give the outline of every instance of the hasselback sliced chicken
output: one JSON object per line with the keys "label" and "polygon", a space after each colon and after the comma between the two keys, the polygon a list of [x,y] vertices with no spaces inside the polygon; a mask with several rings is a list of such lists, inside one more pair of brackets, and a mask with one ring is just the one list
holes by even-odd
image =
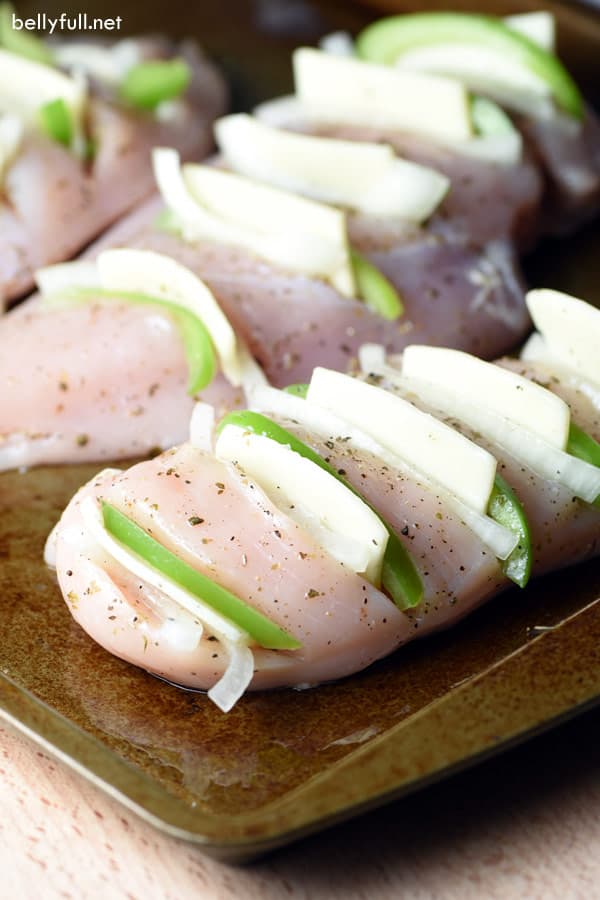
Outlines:
{"label": "hasselback sliced chicken", "polygon": [[569,231],[596,214],[600,197],[600,124],[594,111],[586,105],[574,82],[556,55],[555,23],[552,13],[542,11],[499,19],[490,16],[454,13],[421,13],[395,16],[373,23],[359,35],[352,49],[361,59],[395,67],[406,74],[418,72],[455,77],[473,91],[496,101],[509,112],[545,178],[546,188],[538,229],[540,233]]}
{"label": "hasselback sliced chicken", "polygon": [[154,254],[116,250],[101,254],[96,263],[65,263],[37,273],[44,293],[27,301],[0,318],[0,470],[34,465],[136,457],[172,446],[185,438],[195,399],[210,401],[221,413],[244,403],[244,387],[264,377],[205,285],[171,259]]}
{"label": "hasselback sliced chicken", "polygon": [[[418,345],[407,348],[401,359],[389,359],[373,345],[360,351],[364,373],[356,378],[323,368],[316,369],[309,383],[282,391],[258,384],[251,391],[251,409],[235,411],[218,420],[205,404],[198,404],[192,417],[190,441],[128,471],[104,470],[76,494],[47,542],[46,559],[57,571],[60,587],[74,617],[90,635],[111,652],[177,684],[204,689],[223,710],[229,710],[247,687],[307,686],[355,672],[412,638],[449,625],[512,582],[525,588],[530,576],[596,555],[600,545],[600,433],[597,405],[583,392],[584,402],[565,403],[571,383],[600,385],[598,357],[588,352],[600,334],[600,313],[583,302],[550,292],[531,292],[529,305],[539,330],[536,361],[486,363],[462,352]],[[549,391],[541,382],[556,362]]]}
{"label": "hasselback sliced chicken", "polygon": [[70,258],[116,220],[149,195],[153,188],[150,152],[155,144],[168,143],[178,148],[185,158],[202,158],[212,146],[211,121],[225,110],[226,86],[217,71],[191,42],[178,46],[161,39],[127,39],[108,46],[90,42],[45,43],[12,30],[7,4],[0,9],[0,74],[3,87],[0,91],[0,152],[3,201],[0,207],[0,308],[33,289],[35,268]]}

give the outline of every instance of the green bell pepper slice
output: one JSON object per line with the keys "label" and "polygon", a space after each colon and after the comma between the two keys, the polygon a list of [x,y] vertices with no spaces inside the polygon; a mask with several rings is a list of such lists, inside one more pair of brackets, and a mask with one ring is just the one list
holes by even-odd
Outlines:
{"label": "green bell pepper slice", "polygon": [[58,98],[42,105],[39,110],[39,117],[41,130],[55,141],[67,147],[71,146],[74,136],[74,127],[72,114],[64,100],[62,98]]}
{"label": "green bell pepper slice", "polygon": [[391,282],[384,276],[382,272],[357,251],[350,249],[350,255],[353,272],[357,284],[359,296],[363,299],[367,306],[382,317],[391,321],[400,317],[404,311],[403,303],[399,293]]}
{"label": "green bell pepper slice", "polygon": [[584,103],[581,93],[565,68],[555,55],[549,52],[524,35],[512,29],[500,19],[488,15],[444,12],[424,12],[384,18],[368,26],[357,36],[356,49],[358,56],[366,60],[386,64],[394,64],[404,53],[420,47],[457,43],[471,43],[494,50],[505,58],[517,62],[544,81],[551,90],[557,105],[562,111],[576,119],[582,119],[584,114]]}
{"label": "green bell pepper slice", "polygon": [[519,538],[519,542],[508,558],[502,562],[503,572],[508,578],[523,589],[528,582],[531,574],[533,554],[529,524],[522,505],[514,491],[501,475],[496,474],[493,488],[488,507],[488,515],[501,525],[516,533]]}
{"label": "green bell pepper slice", "polygon": [[[600,444],[583,430],[571,422],[569,432],[567,446],[567,452],[577,458],[589,463],[594,466],[600,467]],[[594,502],[594,506],[600,506],[600,495]]]}
{"label": "green bell pepper slice", "polygon": [[120,94],[123,100],[134,107],[145,110],[154,110],[160,103],[177,98],[186,90],[191,78],[191,71],[189,65],[182,59],[178,58],[170,60],[156,60],[141,62],[128,70],[120,86]]}
{"label": "green bell pepper slice", "polygon": [[275,650],[294,650],[302,646],[298,640],[244,601],[195,569],[161,544],[134,521],[107,502],[102,502],[102,513],[104,526],[109,533],[154,568],[203,601],[217,612],[245,631],[262,647]]}
{"label": "green bell pepper slice", "polygon": [[291,395],[306,399],[308,391],[309,385],[305,383],[299,383],[295,384],[291,384],[283,388],[284,392],[291,394]]}

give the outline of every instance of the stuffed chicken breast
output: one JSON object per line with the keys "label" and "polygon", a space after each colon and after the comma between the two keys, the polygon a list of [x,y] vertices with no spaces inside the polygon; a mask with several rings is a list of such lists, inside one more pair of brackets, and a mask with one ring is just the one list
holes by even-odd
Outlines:
{"label": "stuffed chicken breast", "polygon": [[150,152],[154,145],[166,142],[178,148],[186,158],[201,158],[212,148],[211,121],[225,109],[225,87],[217,71],[191,43],[178,47],[160,39],[127,39],[109,47],[92,43],[26,43],[35,39],[30,35],[23,39],[3,18],[0,47],[0,71],[3,87],[0,93],[0,150],[3,203],[0,208],[0,307],[32,290],[34,271],[41,266],[69,259],[107,227],[150,194],[153,186]]}
{"label": "stuffed chicken breast", "polygon": [[[127,471],[104,470],[75,496],[49,539],[46,552],[73,615],[89,634],[112,652],[176,683],[208,690],[221,709],[228,710],[247,687],[305,686],[357,671],[411,638],[449,625],[512,581],[524,588],[530,576],[596,555],[600,537],[600,451],[597,409],[583,403],[570,407],[560,395],[504,365],[488,364],[459,351],[413,346],[393,366],[376,347],[360,353],[366,372],[360,379],[319,367],[308,384],[286,393],[260,384],[251,391],[251,409],[229,413],[216,426],[209,409],[200,403],[192,417],[191,441]],[[581,302],[567,298],[544,336],[556,357],[567,351],[554,341]],[[587,330],[600,328],[600,313],[583,304]],[[583,379],[593,381],[582,353],[583,365],[571,367]]]}
{"label": "stuffed chicken breast", "polygon": [[545,185],[544,203],[538,225],[539,233],[570,231],[596,214],[600,197],[600,126],[595,112],[585,103],[577,86],[557,55],[554,17],[549,11],[536,12],[502,19],[484,15],[438,12],[421,13],[395,16],[373,23],[360,34],[353,49],[361,60],[393,66],[401,72],[448,76],[458,79],[471,91],[493,100],[507,110],[544,177]]}
{"label": "stuffed chicken breast", "polygon": [[93,264],[69,263],[43,270],[38,276],[45,292],[25,302],[0,319],[0,469],[46,464],[135,457],[169,447],[185,438],[194,402],[202,397],[222,413],[243,404],[245,386],[264,377],[205,285],[171,259],[155,254],[117,250],[105,253]]}

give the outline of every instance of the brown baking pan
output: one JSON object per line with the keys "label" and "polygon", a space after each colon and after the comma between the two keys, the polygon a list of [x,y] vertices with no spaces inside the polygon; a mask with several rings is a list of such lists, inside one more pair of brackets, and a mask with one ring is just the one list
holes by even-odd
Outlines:
{"label": "brown baking pan", "polygon": [[[73,492],[99,468],[70,466],[0,474],[0,714],[160,829],[199,844],[216,857],[241,861],[409,792],[501,750],[597,702],[600,697],[600,564],[594,562],[541,579],[523,591],[507,592],[446,633],[412,644],[359,675],[308,691],[282,691],[247,695],[225,716],[202,695],[173,687],[105,653],[73,621],[41,556],[45,539]],[[191,5],[170,2],[168,23],[164,19],[164,5],[120,3],[126,31],[160,30],[197,36],[226,68],[238,108],[290,89],[289,51],[295,44],[312,42],[335,27],[356,30],[375,16],[375,10],[359,4],[260,2]],[[599,240],[597,225],[573,239],[545,244],[527,264],[531,280],[597,299]],[[591,100],[599,89],[600,26],[595,15],[580,8],[552,3],[559,20],[560,48]],[[452,8],[508,12],[538,7],[533,3],[452,3]],[[451,7],[441,3],[390,2],[372,4],[379,10]],[[105,4],[87,11],[108,13]]]}

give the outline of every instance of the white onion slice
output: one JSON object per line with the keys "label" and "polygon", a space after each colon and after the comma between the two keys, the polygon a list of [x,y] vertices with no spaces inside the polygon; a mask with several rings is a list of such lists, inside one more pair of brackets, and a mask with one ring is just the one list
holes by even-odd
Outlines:
{"label": "white onion slice", "polygon": [[210,699],[225,712],[229,711],[246,689],[253,676],[254,664],[253,654],[248,645],[249,635],[195,596],[149,565],[118,541],[105,529],[100,508],[93,498],[87,497],[81,504],[80,511],[87,532],[101,548],[130,572],[162,592],[176,604],[198,619],[224,646],[229,656],[229,662],[225,673],[209,692]]}
{"label": "white onion slice", "polygon": [[[256,390],[251,396],[252,409],[265,413],[271,413],[294,420],[303,427],[324,439],[340,436],[344,436],[345,446],[369,453],[388,465],[406,473],[418,480],[428,490],[442,497],[455,514],[489,547],[497,558],[506,559],[517,545],[518,539],[514,532],[500,525],[489,517],[476,512],[387,449],[378,444],[374,439],[346,421],[313,403],[274,388],[266,387]],[[370,345],[372,358],[378,354],[378,345]]]}
{"label": "white onion slice", "polygon": [[234,642],[223,638],[221,641],[229,657],[227,668],[221,678],[208,692],[208,697],[225,713],[230,711],[246,690],[252,679],[254,671],[254,659],[252,651],[243,641]]}

